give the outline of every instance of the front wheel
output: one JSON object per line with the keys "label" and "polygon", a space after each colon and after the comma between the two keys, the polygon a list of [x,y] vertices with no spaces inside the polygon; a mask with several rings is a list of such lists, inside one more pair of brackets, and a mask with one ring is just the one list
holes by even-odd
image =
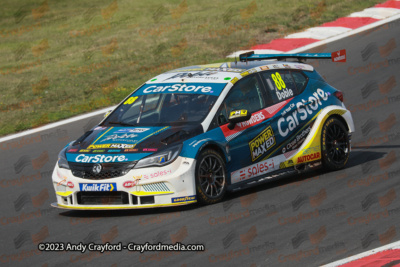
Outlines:
{"label": "front wheel", "polygon": [[324,167],[329,170],[337,170],[341,169],[345,166],[347,162],[349,157],[350,147],[348,132],[346,128],[340,120],[333,117],[327,119],[322,129],[321,144],[322,158],[322,162]]}
{"label": "front wheel", "polygon": [[205,204],[212,204],[220,201],[224,197],[226,190],[226,173],[225,162],[219,153],[211,149],[207,149],[200,152],[196,165],[195,173],[196,185],[197,198],[200,203]]}

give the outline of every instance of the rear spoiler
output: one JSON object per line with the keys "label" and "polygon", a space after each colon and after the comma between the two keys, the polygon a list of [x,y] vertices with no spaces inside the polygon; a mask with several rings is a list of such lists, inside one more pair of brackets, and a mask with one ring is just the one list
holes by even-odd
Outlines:
{"label": "rear spoiler", "polygon": [[274,59],[279,60],[283,59],[294,58],[298,60],[299,61],[309,59],[332,59],[333,62],[345,62],[346,60],[346,50],[345,49],[331,53],[306,53],[284,54],[256,54],[252,51],[244,53],[239,55],[239,60],[244,62],[251,61],[270,59]]}

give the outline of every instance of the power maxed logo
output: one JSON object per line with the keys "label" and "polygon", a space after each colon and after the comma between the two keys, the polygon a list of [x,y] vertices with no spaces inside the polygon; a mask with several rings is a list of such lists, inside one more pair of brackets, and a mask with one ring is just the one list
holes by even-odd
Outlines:
{"label": "power maxed logo", "polygon": [[264,130],[252,140],[249,143],[250,150],[252,159],[252,162],[256,160],[266,153],[270,148],[274,146],[276,142],[275,141],[274,133],[271,126],[269,126]]}

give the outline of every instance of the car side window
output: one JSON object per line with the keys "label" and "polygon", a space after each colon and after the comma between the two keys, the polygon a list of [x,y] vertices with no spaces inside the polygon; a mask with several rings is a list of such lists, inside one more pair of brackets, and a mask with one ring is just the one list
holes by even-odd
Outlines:
{"label": "car side window", "polygon": [[270,95],[272,99],[273,104],[283,101],[297,95],[297,90],[296,85],[293,79],[289,70],[272,70],[274,71],[269,71],[261,74],[266,86],[267,90]]}
{"label": "car side window", "polygon": [[262,86],[258,77],[253,74],[238,81],[231,90],[221,105],[216,115],[217,124],[222,125],[228,122],[228,118],[231,111],[236,110],[245,109],[252,113],[261,109],[264,107],[265,103]]}
{"label": "car side window", "polygon": [[291,73],[297,88],[298,94],[302,92],[306,86],[307,84],[308,79],[306,78],[304,74],[303,74],[299,71],[291,71]]}

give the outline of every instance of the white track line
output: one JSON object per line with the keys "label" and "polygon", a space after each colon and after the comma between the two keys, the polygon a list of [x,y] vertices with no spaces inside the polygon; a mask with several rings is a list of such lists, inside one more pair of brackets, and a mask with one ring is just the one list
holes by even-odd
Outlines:
{"label": "white track line", "polygon": [[372,255],[378,252],[381,252],[386,250],[395,249],[400,249],[400,241],[399,241],[392,243],[378,248],[355,255],[347,258],[330,263],[326,265],[320,266],[323,267],[334,267],[342,265],[353,261],[356,260]]}
{"label": "white track line", "polygon": [[111,109],[113,109],[117,106],[113,106],[92,112],[86,114],[80,115],[67,119],[52,123],[40,127],[25,131],[15,134],[10,135],[0,138],[0,143],[6,141],[35,133],[46,130],[64,125],[69,123],[88,118],[92,117],[97,115],[104,114]]}
{"label": "white track line", "polygon": [[[340,34],[336,36],[325,39],[287,52],[288,53],[297,53],[335,41],[358,33],[364,31],[380,26],[400,18],[400,13],[389,18],[380,20],[375,22],[361,27],[351,31]],[[81,115],[64,120],[33,129],[10,135],[0,138],[0,143],[28,135],[38,132],[46,130],[63,125],[76,121],[84,119],[104,113],[111,109],[115,109],[115,106],[111,106],[97,111]],[[271,50],[256,50],[255,53],[282,53],[281,51]],[[229,57],[235,57],[235,53],[238,57],[238,51],[228,56]],[[247,51],[254,51],[252,50],[244,50]],[[328,28],[327,26],[322,28]]]}

